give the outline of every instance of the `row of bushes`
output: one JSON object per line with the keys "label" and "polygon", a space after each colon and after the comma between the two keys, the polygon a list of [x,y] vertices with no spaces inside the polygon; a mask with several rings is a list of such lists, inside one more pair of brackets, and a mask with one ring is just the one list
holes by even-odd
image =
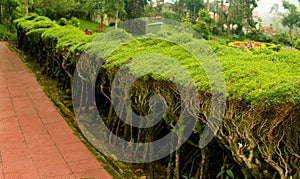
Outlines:
{"label": "row of bushes", "polygon": [[295,42],[296,37],[292,37],[287,33],[289,32],[280,32],[270,35],[272,34],[268,34],[255,30],[257,31],[252,31],[247,34],[247,38],[257,41],[269,43],[285,45],[289,46],[293,46],[296,47],[296,40]]}
{"label": "row of bushes", "polygon": [[76,62],[80,56],[79,55],[85,48],[88,42],[92,40],[94,36],[88,36],[83,33],[80,29],[71,25],[66,25],[61,26],[52,21],[48,18],[43,16],[39,16],[35,14],[31,14],[22,18],[15,20],[17,31],[17,35],[18,47],[28,54],[42,66],[43,72],[49,75],[54,78],[59,78],[59,86],[63,86],[64,89],[71,89],[71,83],[73,72],[75,68]]}
{"label": "row of bushes", "polygon": [[10,32],[8,28],[4,25],[0,24],[0,40],[4,40],[7,39],[8,35],[9,37]]}
{"label": "row of bushes", "polygon": [[[300,162],[298,156],[300,152],[299,113],[300,109],[299,100],[299,51],[287,51],[269,55],[245,52],[238,49],[232,49],[213,42],[209,43],[222,64],[226,81],[227,99],[225,117],[221,128],[216,135],[216,139],[205,148],[199,149],[197,143],[202,133],[204,125],[209,119],[211,102],[210,85],[205,73],[199,64],[193,62],[194,58],[181,46],[196,52],[202,51],[203,65],[211,65],[212,50],[199,46],[204,41],[185,34],[157,34],[164,35],[175,44],[161,39],[141,38],[133,40],[131,35],[122,30],[109,31],[107,36],[87,36],[74,26],[59,26],[48,18],[32,14],[23,18],[16,20],[19,47],[26,52],[41,65],[45,73],[54,78],[58,78],[59,85],[64,89],[70,89],[76,64],[81,55],[89,70],[94,74],[95,65],[97,60],[106,59],[105,63],[100,70],[95,89],[98,109],[111,133],[103,136],[103,141],[96,141],[100,143],[118,145],[117,141],[113,141],[111,135],[115,134],[128,141],[139,142],[146,142],[150,139],[159,139],[172,130],[179,119],[181,100],[176,86],[161,76],[150,71],[154,69],[159,74],[169,74],[176,71],[172,65],[164,62],[168,59],[162,58],[161,64],[165,68],[153,68],[154,64],[142,63],[130,64],[126,67],[131,71],[129,77],[134,77],[147,72],[148,76],[138,79],[132,86],[130,95],[133,109],[142,115],[147,115],[149,111],[149,106],[147,102],[150,94],[160,94],[164,96],[168,105],[166,114],[160,122],[153,127],[144,129],[135,128],[121,121],[115,111],[112,103],[111,88],[113,80],[119,69],[136,57],[150,53],[158,53],[173,57],[190,72],[198,90],[201,104],[196,127],[188,141],[173,154],[159,161],[154,165],[159,165],[157,173],[166,178],[189,176],[211,178],[233,176],[251,178],[287,178],[291,176],[296,178],[300,176],[299,170]],[[90,80],[86,74],[80,74],[83,87],[81,93],[91,90],[89,86],[83,84]],[[179,72],[174,80],[183,86],[188,81]],[[112,52],[100,51],[98,47],[119,47]],[[80,99],[79,106],[84,106],[89,103],[89,99]],[[120,102],[117,108],[126,110],[124,103]],[[154,166],[150,164],[149,173],[153,174]],[[125,152],[129,149],[121,145]],[[89,112],[90,108],[80,109]],[[215,86],[214,90],[218,91],[218,84]],[[94,123],[88,123],[92,128]],[[88,52],[86,56],[82,52]],[[164,172],[161,167],[166,168]]]}

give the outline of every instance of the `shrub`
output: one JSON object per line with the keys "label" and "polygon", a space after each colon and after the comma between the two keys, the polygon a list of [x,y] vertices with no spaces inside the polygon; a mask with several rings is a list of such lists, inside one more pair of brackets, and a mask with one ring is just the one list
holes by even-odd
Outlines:
{"label": "shrub", "polygon": [[193,38],[191,34],[181,33],[183,34],[176,34],[169,37],[167,38],[169,39],[173,42],[177,44],[182,44],[190,42],[194,39]]}
{"label": "shrub", "polygon": [[199,33],[204,39],[208,39],[212,32],[214,23],[215,23],[213,19],[211,17],[210,19],[209,13],[205,10],[200,10],[198,13],[198,23],[197,21],[195,25],[193,25],[193,29]]}
{"label": "shrub", "polygon": [[8,28],[5,26],[0,24],[0,40],[4,40],[2,39],[6,40],[10,33]]}
{"label": "shrub", "polygon": [[246,37],[252,40],[263,42],[268,42],[268,43],[272,42],[272,36],[267,34],[265,34],[257,30],[256,30],[249,32]]}
{"label": "shrub", "polygon": [[234,36],[233,34],[230,38],[231,41],[236,41],[241,40],[239,35],[234,34]]}
{"label": "shrub", "polygon": [[273,51],[277,51],[277,52],[281,50],[281,45],[271,44],[267,45],[267,48],[273,50]]}
{"label": "shrub", "polygon": [[177,14],[169,12],[165,12],[162,14],[164,18],[176,21],[180,21],[180,16],[177,15]]}
{"label": "shrub", "polygon": [[67,21],[68,22],[66,18],[61,18],[58,22],[59,25],[63,26],[67,25]]}
{"label": "shrub", "polygon": [[295,48],[299,49],[300,51],[300,39],[298,39],[295,43]]}
{"label": "shrub", "polygon": [[250,48],[250,52],[251,50],[254,55],[263,54],[268,54],[266,55],[271,54],[274,52],[270,49],[262,48]]}
{"label": "shrub", "polygon": [[277,33],[273,35],[272,38],[272,43],[278,44],[282,44],[291,46],[292,44],[292,42],[289,35],[286,33]]}
{"label": "shrub", "polygon": [[193,29],[201,35],[204,39],[208,39],[210,34],[211,34],[211,30],[207,23],[203,22],[204,21],[201,21],[197,22],[194,26],[193,24]]}
{"label": "shrub", "polygon": [[222,28],[218,27],[214,27],[213,30],[213,34],[217,35],[221,35],[219,36],[223,35],[223,33]]}
{"label": "shrub", "polygon": [[71,20],[71,24],[74,26],[79,27],[80,23],[80,20],[78,18],[74,17],[72,17]]}
{"label": "shrub", "polygon": [[213,52],[217,54],[216,55],[220,56],[232,54],[230,55],[237,55],[241,49],[241,51],[243,51],[246,49],[242,47],[240,49],[238,48],[233,48],[226,46],[228,45],[223,45],[218,42],[212,41],[208,41],[208,43],[213,51]]}
{"label": "shrub", "polygon": [[57,13],[54,8],[50,7],[46,7],[48,8],[38,8],[34,11],[39,15],[44,16],[46,16],[52,19],[57,19]]}

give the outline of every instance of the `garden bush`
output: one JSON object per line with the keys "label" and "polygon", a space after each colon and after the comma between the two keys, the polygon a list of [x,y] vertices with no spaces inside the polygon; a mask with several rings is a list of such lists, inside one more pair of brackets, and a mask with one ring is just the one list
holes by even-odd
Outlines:
{"label": "garden bush", "polygon": [[10,34],[10,32],[8,28],[4,25],[0,24],[0,40],[7,40],[7,39]]}
{"label": "garden bush", "polygon": [[296,47],[299,51],[300,49],[300,39],[298,39],[295,43],[295,49]]}
{"label": "garden bush", "polygon": [[[30,54],[41,66],[48,75],[57,79],[60,87],[65,90],[70,89],[76,65],[81,54],[89,70],[95,69],[95,61],[105,59],[105,62],[99,71],[95,71],[94,75],[99,72],[95,86],[97,108],[103,118],[106,125],[112,132],[102,137],[104,144],[118,145],[117,141],[112,141],[110,135],[115,134],[128,141],[139,142],[149,142],[149,139],[159,139],[172,130],[179,119],[181,99],[176,85],[164,77],[156,74],[171,74],[176,68],[166,62],[167,58],[161,58],[161,62],[157,68],[152,68],[158,73],[150,73],[151,57],[147,63],[128,63],[133,59],[142,55],[152,53],[157,53],[172,57],[187,70],[194,80],[199,96],[200,101],[196,127],[187,142],[173,154],[161,160],[157,164],[162,178],[173,178],[177,172],[184,176],[188,173],[196,178],[207,176],[207,178],[215,178],[226,169],[228,175],[240,178],[285,178],[292,177],[296,178],[300,175],[299,171],[300,135],[299,127],[300,109],[299,99],[300,89],[299,78],[300,54],[298,50],[289,50],[269,53],[269,51],[257,51],[251,52],[237,48],[232,49],[216,42],[209,42],[211,47],[196,48],[195,46],[206,42],[202,39],[196,39],[186,34],[172,34],[176,37],[168,37],[172,42],[160,39],[144,38],[133,39],[132,35],[121,29],[109,31],[98,36],[87,36],[77,28],[73,26],[60,26],[41,16],[33,15],[16,20],[19,47]],[[166,113],[158,125],[147,129],[135,128],[122,122],[116,113],[112,104],[111,88],[113,80],[116,74],[124,64],[131,71],[127,79],[137,77],[141,74],[146,74],[135,81],[130,90],[130,98],[133,109],[141,115],[146,115],[150,112],[149,103],[149,97],[153,94],[160,94],[164,96],[167,104]],[[201,51],[203,65],[211,65],[210,58],[216,56],[221,64],[226,82],[226,97],[225,116],[220,130],[215,134],[215,138],[209,145],[202,149],[198,147],[198,142],[211,111],[211,87],[204,69],[186,49]],[[92,89],[88,84],[89,80],[85,74],[81,74],[83,88],[79,92],[84,93]],[[181,75],[179,70],[175,80],[184,90],[187,83],[185,76]],[[74,110],[89,110],[86,105],[90,99],[81,99],[78,103],[82,108]],[[110,47],[118,47],[112,52],[99,51],[99,46]],[[124,103],[120,102],[116,106],[126,111]],[[217,84],[212,90],[219,92]],[[217,97],[221,104],[223,95]],[[168,70],[163,70],[160,66],[164,66]],[[192,98],[186,99],[191,102]],[[216,74],[221,72],[216,70]],[[124,151],[129,149],[124,147]],[[162,170],[167,167],[167,171]]]}
{"label": "garden bush", "polygon": [[80,23],[80,20],[78,18],[74,17],[72,17],[70,21],[73,26],[79,27]]}
{"label": "garden bush", "polygon": [[63,26],[67,25],[68,22],[66,18],[60,18],[60,20],[58,22],[59,25]]}
{"label": "garden bush", "polygon": [[[297,51],[288,51],[276,53],[267,49],[254,49],[252,56],[247,52],[238,52],[239,55],[229,53],[226,55],[219,54],[218,57],[223,67],[226,80],[227,98],[228,99],[225,117],[221,131],[217,135],[218,140],[227,148],[232,152],[233,158],[244,169],[243,177],[266,178],[273,176],[285,178],[289,176],[299,176],[298,168],[296,167],[299,163],[295,154],[299,152],[299,131],[293,135],[295,125],[299,126],[299,120],[293,121],[299,117],[299,96],[300,92],[299,87],[299,69],[298,71],[300,53]],[[201,121],[206,121],[209,108],[205,108],[209,103],[210,97],[205,95],[203,92],[209,90],[209,84],[205,74],[201,68],[191,65],[192,58],[183,50],[174,44],[167,42],[150,39],[147,41],[134,41],[126,46],[122,47],[110,56],[106,63],[104,73],[101,73],[101,81],[112,81],[113,77],[120,67],[127,63],[131,59],[144,53],[152,52],[161,53],[171,56],[182,64],[187,64],[186,69],[191,70],[190,72],[193,76],[200,94],[203,105],[199,119],[199,128],[195,134],[201,134]],[[158,86],[153,86],[155,90],[159,90],[163,96],[172,94],[177,92],[164,91],[167,85],[163,77],[149,74],[149,77],[141,79],[137,84],[144,84],[143,88],[140,86],[133,87],[134,91],[133,101],[137,98],[142,99],[146,99],[145,95],[150,93],[144,92],[151,90],[151,84],[154,85],[151,81],[156,81]],[[139,76],[139,74],[147,69],[149,64],[145,63],[141,63],[134,65],[128,65],[133,76]],[[164,120],[170,127],[179,119],[174,116],[168,116]],[[174,95],[167,104],[174,104],[170,111],[175,108],[178,98]],[[121,124],[118,128],[122,128],[124,138],[127,134],[126,129],[131,130],[125,124]],[[138,104],[134,104],[137,109],[145,109]],[[111,109],[109,101],[107,101],[107,109]],[[191,162],[186,155],[186,163]],[[112,85],[107,83],[106,90]],[[137,139],[128,137],[127,140],[135,140]],[[185,43],[188,46],[192,41]],[[107,115],[112,113],[107,110]],[[112,125],[111,130],[116,129]],[[160,72],[161,73],[168,73],[168,71]],[[190,145],[189,150],[193,150]],[[280,165],[284,162],[284,166]],[[188,150],[183,148],[184,151]]]}

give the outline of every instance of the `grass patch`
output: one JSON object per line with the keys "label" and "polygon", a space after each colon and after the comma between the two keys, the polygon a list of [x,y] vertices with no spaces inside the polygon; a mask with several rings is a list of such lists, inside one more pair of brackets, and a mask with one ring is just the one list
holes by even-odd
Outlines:
{"label": "grass patch", "polygon": [[78,19],[80,20],[79,28],[83,30],[87,29],[95,33],[96,31],[97,33],[96,29],[96,26],[100,26],[101,24],[99,23],[86,20],[82,19]]}

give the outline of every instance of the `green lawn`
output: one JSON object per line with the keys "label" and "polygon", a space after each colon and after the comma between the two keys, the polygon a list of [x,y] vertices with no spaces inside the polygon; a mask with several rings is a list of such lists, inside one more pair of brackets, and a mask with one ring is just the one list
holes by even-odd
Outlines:
{"label": "green lawn", "polygon": [[[80,21],[79,27],[81,30],[85,30],[87,29],[91,31],[93,35],[93,33],[95,33],[100,32],[96,30],[96,26],[101,26],[101,24],[96,22],[89,21],[84,19],[79,19]],[[72,25],[70,20],[69,19],[68,24]],[[105,28],[107,28],[106,26]]]}
{"label": "green lawn", "polygon": [[91,31],[93,32],[91,33],[95,33],[96,31],[96,26],[100,26],[100,23],[89,21],[82,19],[80,19],[80,21],[79,28],[83,30],[87,29]]}

